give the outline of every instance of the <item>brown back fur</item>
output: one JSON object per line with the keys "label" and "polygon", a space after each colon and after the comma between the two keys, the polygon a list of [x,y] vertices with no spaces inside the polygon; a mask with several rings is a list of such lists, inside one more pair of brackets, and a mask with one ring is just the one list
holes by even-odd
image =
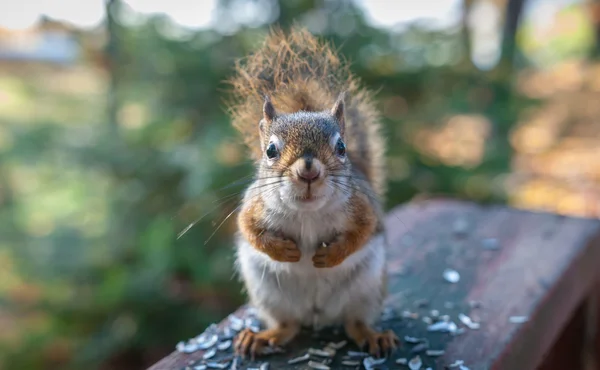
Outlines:
{"label": "brown back fur", "polygon": [[321,42],[307,31],[302,29],[295,29],[287,35],[280,30],[272,31],[258,51],[254,54],[237,63],[235,69],[236,74],[230,81],[233,88],[229,109],[234,127],[240,131],[254,158],[258,160],[262,157],[258,124],[262,117],[262,109],[265,95],[269,95],[277,112],[290,113],[301,111],[316,112],[329,110],[341,92],[346,91],[345,110],[346,127],[344,139],[351,165],[365,176],[377,194],[383,197],[385,190],[384,150],[384,141],[380,132],[379,114],[373,100],[372,94],[360,86],[359,80],[350,72],[348,64],[341,60],[329,44]]}

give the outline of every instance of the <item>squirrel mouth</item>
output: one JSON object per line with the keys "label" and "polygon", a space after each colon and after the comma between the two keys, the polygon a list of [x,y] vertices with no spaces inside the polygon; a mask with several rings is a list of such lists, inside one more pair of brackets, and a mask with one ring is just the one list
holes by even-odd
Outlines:
{"label": "squirrel mouth", "polygon": [[299,202],[306,203],[312,202],[320,198],[320,197],[309,193],[301,196],[297,196],[296,195],[295,200]]}

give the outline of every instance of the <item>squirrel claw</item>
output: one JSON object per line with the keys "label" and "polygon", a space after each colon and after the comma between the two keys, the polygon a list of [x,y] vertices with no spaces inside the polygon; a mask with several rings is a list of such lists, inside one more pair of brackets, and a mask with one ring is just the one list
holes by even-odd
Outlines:
{"label": "squirrel claw", "polygon": [[388,355],[394,352],[400,343],[400,341],[393,331],[388,330],[383,332],[375,332],[368,336],[365,343],[368,348],[368,352],[373,356],[377,357],[381,357],[381,355]]}
{"label": "squirrel claw", "polygon": [[251,355],[251,360],[254,360],[256,356],[261,354],[264,348],[269,347],[269,341],[265,339],[260,338],[257,334],[249,329],[246,329],[240,332],[235,342],[235,352],[245,359],[247,354]]}
{"label": "squirrel claw", "polygon": [[336,266],[343,262],[344,258],[342,251],[339,251],[338,244],[334,243],[327,246],[323,246],[318,248],[315,254],[312,259],[314,267],[321,268],[328,268]]}

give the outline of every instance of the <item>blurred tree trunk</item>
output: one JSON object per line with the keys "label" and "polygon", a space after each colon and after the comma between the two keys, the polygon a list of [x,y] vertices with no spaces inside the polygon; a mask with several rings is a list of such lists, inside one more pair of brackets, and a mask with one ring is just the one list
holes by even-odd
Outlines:
{"label": "blurred tree trunk", "polygon": [[109,127],[110,135],[116,139],[119,129],[118,121],[119,99],[118,94],[119,52],[119,25],[114,17],[118,14],[120,6],[120,0],[108,0],[106,3],[106,29],[108,40],[105,52],[107,61],[107,69],[109,76],[109,88],[107,94],[107,118]]}
{"label": "blurred tree trunk", "polygon": [[516,46],[516,35],[526,0],[507,0],[507,3],[504,17],[505,21],[502,34],[501,53],[500,60],[496,69],[497,69],[501,76],[508,77],[512,73],[517,49]]}
{"label": "blurred tree trunk", "polygon": [[463,50],[463,56],[461,62],[461,66],[463,66],[467,69],[473,68],[472,58],[471,33],[469,23],[469,19],[474,0],[463,0],[462,6],[461,23],[461,35]]}
{"label": "blurred tree trunk", "polygon": [[600,58],[600,0],[588,0],[588,8],[593,28],[594,28],[595,42],[591,50],[590,55],[594,60]]}

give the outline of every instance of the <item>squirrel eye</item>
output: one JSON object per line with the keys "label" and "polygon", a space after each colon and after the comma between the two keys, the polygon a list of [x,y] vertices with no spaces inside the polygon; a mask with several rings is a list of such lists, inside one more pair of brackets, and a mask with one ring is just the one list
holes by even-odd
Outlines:
{"label": "squirrel eye", "polygon": [[266,150],[266,154],[269,159],[273,159],[277,157],[278,153],[277,149],[274,143],[270,143],[267,148]]}
{"label": "squirrel eye", "polygon": [[345,156],[346,152],[346,147],[343,141],[341,139],[337,141],[336,146],[336,154],[341,157]]}

